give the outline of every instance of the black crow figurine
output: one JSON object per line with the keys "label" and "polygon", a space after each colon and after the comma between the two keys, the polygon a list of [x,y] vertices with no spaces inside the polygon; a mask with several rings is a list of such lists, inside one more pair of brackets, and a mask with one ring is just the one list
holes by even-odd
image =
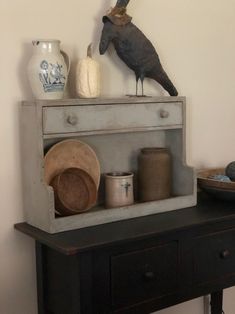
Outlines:
{"label": "black crow figurine", "polygon": [[103,17],[103,22],[104,24],[100,41],[99,48],[100,54],[104,54],[111,42],[113,43],[116,51],[121,60],[130,68],[135,72],[136,80],[136,97],[138,93],[138,81],[141,80],[142,88],[142,96],[144,96],[143,85],[144,78],[147,77],[155,80],[172,96],[177,96],[178,92],[164,70],[161,64],[157,53],[153,45],[146,37],[131,21],[132,18],[126,14],[126,7],[130,0],[118,0],[116,5],[107,15]]}

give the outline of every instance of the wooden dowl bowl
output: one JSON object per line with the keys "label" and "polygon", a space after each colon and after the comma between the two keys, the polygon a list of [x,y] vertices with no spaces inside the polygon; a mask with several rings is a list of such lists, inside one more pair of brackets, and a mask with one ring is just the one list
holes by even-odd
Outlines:
{"label": "wooden dowl bowl", "polygon": [[219,199],[226,200],[234,201],[235,199],[235,182],[225,182],[217,180],[212,177],[215,175],[224,175],[225,173],[225,168],[215,168],[211,169],[206,169],[198,171],[197,177],[198,185],[200,188],[206,192],[214,197]]}
{"label": "wooden dowl bowl", "polygon": [[95,205],[97,198],[97,189],[96,184],[94,180],[85,170],[77,168],[68,168],[57,175],[53,178],[50,184],[54,188],[55,202],[55,209],[62,215],[72,215],[80,213],[85,211],[89,209]]}

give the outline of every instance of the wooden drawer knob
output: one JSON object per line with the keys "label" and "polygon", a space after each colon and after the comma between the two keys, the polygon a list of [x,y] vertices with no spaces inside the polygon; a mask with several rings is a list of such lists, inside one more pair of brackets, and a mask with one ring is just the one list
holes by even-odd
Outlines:
{"label": "wooden drawer knob", "polygon": [[67,123],[70,125],[74,126],[78,123],[78,119],[77,116],[73,115],[68,115],[66,119]]}
{"label": "wooden drawer knob", "polygon": [[220,254],[221,259],[226,259],[231,255],[229,250],[223,250]]}
{"label": "wooden drawer knob", "polygon": [[150,281],[156,278],[154,272],[150,271],[147,271],[144,275],[144,277],[146,281]]}
{"label": "wooden drawer knob", "polygon": [[163,118],[168,118],[170,114],[169,112],[163,109],[161,110],[160,111],[160,117]]}

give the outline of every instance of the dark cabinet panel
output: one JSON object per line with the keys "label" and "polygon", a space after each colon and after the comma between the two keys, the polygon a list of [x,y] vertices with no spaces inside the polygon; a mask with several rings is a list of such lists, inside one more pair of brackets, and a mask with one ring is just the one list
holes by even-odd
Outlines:
{"label": "dark cabinet panel", "polygon": [[114,307],[122,306],[138,302],[152,298],[159,298],[176,291],[177,290],[178,282],[177,277],[179,265],[178,254],[178,242],[174,241],[165,245],[119,255],[111,258],[111,276],[112,298],[112,302]]}
{"label": "dark cabinet panel", "polygon": [[185,301],[211,293],[211,314],[222,314],[222,290],[235,285],[235,205],[231,202],[221,202],[205,197],[200,202],[196,207],[145,217],[51,235],[24,223],[16,225],[16,229],[33,237],[36,241],[38,300],[38,314],[148,314]]}
{"label": "dark cabinet panel", "polygon": [[193,251],[194,271],[194,284],[207,284],[208,281],[212,281],[219,280],[224,277],[235,275],[235,229],[232,230],[210,234],[206,236],[196,239]]}

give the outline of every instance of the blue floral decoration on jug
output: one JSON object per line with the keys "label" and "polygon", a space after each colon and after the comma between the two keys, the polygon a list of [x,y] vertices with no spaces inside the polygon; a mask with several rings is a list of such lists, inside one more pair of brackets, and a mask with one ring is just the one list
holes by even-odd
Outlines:
{"label": "blue floral decoration on jug", "polygon": [[63,68],[63,65],[62,65],[57,62],[56,64],[50,63],[49,64],[46,60],[42,60],[44,61],[41,61],[40,66],[41,69],[39,74],[39,78],[43,86],[44,92],[46,92],[63,91],[66,79],[62,72]]}

